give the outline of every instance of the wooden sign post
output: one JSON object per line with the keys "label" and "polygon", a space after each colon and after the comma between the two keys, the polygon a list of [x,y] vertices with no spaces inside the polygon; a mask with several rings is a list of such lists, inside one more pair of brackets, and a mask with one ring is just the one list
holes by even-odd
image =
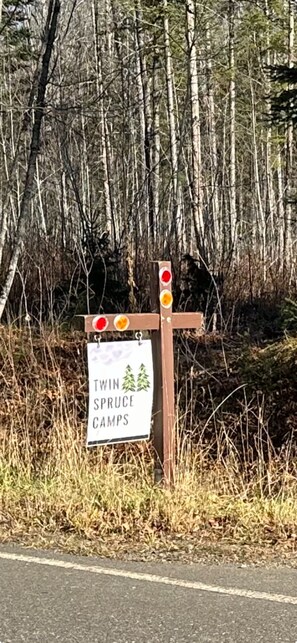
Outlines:
{"label": "wooden sign post", "polygon": [[170,261],[153,262],[151,274],[151,291],[152,313],[84,315],[84,329],[87,333],[115,331],[123,332],[128,331],[152,331],[152,341],[154,372],[153,434],[153,441],[155,452],[155,464],[154,473],[155,483],[163,480],[165,485],[169,486],[173,483],[175,466],[175,410],[174,375],[173,330],[194,328],[203,329],[203,313],[172,313],[172,306],[173,301],[172,292],[172,270]]}

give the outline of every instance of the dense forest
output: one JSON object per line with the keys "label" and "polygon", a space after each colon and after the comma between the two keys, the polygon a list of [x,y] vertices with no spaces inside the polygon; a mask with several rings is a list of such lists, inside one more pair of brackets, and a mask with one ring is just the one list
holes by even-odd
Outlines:
{"label": "dense forest", "polygon": [[171,259],[175,268],[180,305],[207,306],[205,294],[212,285],[217,298],[253,303],[262,298],[280,298],[294,293],[296,282],[296,147],[294,138],[295,6],[294,0],[183,0],[4,0],[0,3],[1,19],[0,201],[1,205],[0,256],[0,318],[8,321],[19,320],[54,321],[78,312],[112,311],[122,306],[146,308],[148,291],[148,264],[151,259]]}

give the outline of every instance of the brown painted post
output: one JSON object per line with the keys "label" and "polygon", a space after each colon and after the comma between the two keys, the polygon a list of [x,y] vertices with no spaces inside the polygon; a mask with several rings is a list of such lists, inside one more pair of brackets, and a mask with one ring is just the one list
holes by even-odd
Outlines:
{"label": "brown painted post", "polygon": [[[158,330],[152,330],[151,337],[153,358],[154,380],[153,407],[153,436],[154,458],[154,480],[157,484],[162,482],[164,473],[163,468],[164,457],[163,456],[163,417],[162,394],[162,373],[161,344],[160,320]],[[151,269],[151,303],[153,313],[159,313],[160,306],[159,299],[159,273],[158,262],[153,262]]]}
{"label": "brown painted post", "polygon": [[[171,262],[161,261],[153,265],[152,290],[152,302],[154,313],[156,308],[160,315],[160,330],[153,334],[153,343],[155,378],[154,421],[154,443],[156,455],[155,474],[155,480],[159,481],[163,473],[164,482],[166,486],[170,486],[174,480],[175,460],[175,421],[174,378],[173,334],[172,313],[172,283],[162,284],[161,273],[165,268],[171,275]],[[163,466],[160,471],[160,462]]]}
{"label": "brown painted post", "polygon": [[[162,376],[163,421],[163,438],[164,460],[164,483],[169,486],[173,483],[175,470],[175,407],[174,384],[174,364],[173,341],[172,310],[172,283],[163,286],[159,278],[160,300],[160,322],[161,344]],[[171,300],[170,306],[162,306],[162,294],[165,291],[170,292]],[[166,268],[171,271],[171,266],[170,262],[159,262],[159,272],[162,268]]]}

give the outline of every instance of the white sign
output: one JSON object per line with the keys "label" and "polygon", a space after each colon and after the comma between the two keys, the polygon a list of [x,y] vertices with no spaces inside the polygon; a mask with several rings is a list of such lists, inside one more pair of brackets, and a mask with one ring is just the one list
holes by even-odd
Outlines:
{"label": "white sign", "polygon": [[133,340],[129,341],[92,343],[88,343],[89,397],[89,407],[87,441],[87,446],[92,446],[148,439],[150,434],[153,396],[153,370],[151,340],[145,340],[141,341]]}

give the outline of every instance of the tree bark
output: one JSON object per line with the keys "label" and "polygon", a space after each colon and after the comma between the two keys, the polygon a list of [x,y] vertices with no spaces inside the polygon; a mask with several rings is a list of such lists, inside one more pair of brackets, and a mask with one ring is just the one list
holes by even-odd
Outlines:
{"label": "tree bark", "polygon": [[135,0],[135,15],[136,37],[137,50],[136,53],[138,62],[139,70],[138,80],[139,84],[139,107],[141,115],[141,123],[143,132],[142,139],[144,162],[144,184],[143,189],[145,197],[148,221],[147,221],[149,233],[148,240],[152,250],[154,247],[155,233],[154,207],[152,177],[151,166],[152,162],[151,145],[151,115],[149,95],[149,84],[144,51],[143,28],[142,24],[143,20],[141,5],[139,0]]}
{"label": "tree bark", "polygon": [[172,216],[168,223],[170,228],[175,237],[177,251],[180,241],[179,237],[180,225],[180,195],[178,171],[178,145],[176,129],[176,121],[174,105],[174,87],[172,61],[170,42],[169,22],[168,15],[168,0],[163,0],[163,22],[164,38],[165,60],[166,78],[167,100],[167,104],[169,127],[170,146],[171,166],[172,200]]}
{"label": "tree bark", "polygon": [[[277,247],[276,230],[279,226],[277,226],[276,209],[276,198],[273,179],[272,152],[272,128],[269,122],[266,127],[266,148],[265,152],[266,186],[266,202],[267,222],[270,222],[269,229],[269,241],[272,261],[276,258]],[[266,44],[265,65],[268,70],[271,65],[271,41],[270,34],[271,28],[270,23],[271,15],[269,1],[265,0],[265,6],[264,11],[266,18]],[[271,108],[271,83],[269,74],[265,74],[265,82],[266,84],[265,93],[268,98],[268,114],[270,114]]]}
{"label": "tree bark", "polygon": [[235,0],[229,0],[229,71],[230,75],[229,90],[230,129],[230,147],[229,170],[229,189],[230,219],[230,248],[233,255],[235,249],[237,230],[236,196],[236,135],[235,131],[236,117],[236,96],[235,73]]}
{"label": "tree bark", "polygon": [[201,145],[200,122],[199,97],[198,75],[195,28],[196,16],[196,6],[193,0],[186,0],[187,35],[188,45],[189,67],[190,94],[191,100],[191,123],[192,145],[192,206],[194,227],[198,251],[204,262],[208,263],[208,258],[206,255],[205,232],[203,213],[203,201],[201,179]]}
{"label": "tree bark", "polygon": [[262,200],[258,153],[257,141],[256,120],[256,109],[254,91],[252,73],[249,69],[251,100],[251,126],[253,141],[253,179],[252,190],[255,194],[255,209],[258,215],[257,218],[257,222],[259,233],[260,258],[263,266],[263,281],[266,282],[267,256],[267,231],[265,213]]}
{"label": "tree bark", "polygon": [[152,96],[153,100],[152,113],[152,175],[153,197],[153,202],[154,218],[156,230],[156,240],[160,241],[160,160],[161,156],[160,149],[160,106],[161,90],[159,77],[160,69],[160,53],[155,44],[155,48],[153,64],[153,79]]}
{"label": "tree bark", "polygon": [[[292,206],[291,202],[293,157],[293,123],[291,119],[287,125],[286,136],[286,153],[285,176],[285,202],[284,237],[284,269],[287,275],[291,267],[292,261]],[[288,0],[287,6],[288,8],[288,66],[293,67],[294,53],[294,0]],[[293,87],[289,85],[289,90]]]}
{"label": "tree bark", "polygon": [[[94,34],[95,50],[96,80],[97,92],[99,103],[99,117],[101,140],[101,159],[103,174],[104,197],[105,211],[105,222],[106,228],[109,233],[114,245],[116,245],[116,233],[114,217],[114,212],[109,172],[107,138],[108,133],[107,131],[104,104],[103,84],[102,73],[102,47],[99,38],[99,19],[98,0],[93,0],[93,16]],[[107,23],[107,29],[109,29],[109,23]]]}
{"label": "tree bark", "polygon": [[37,91],[36,103],[33,110],[34,118],[28,162],[24,188],[20,208],[20,212],[14,244],[5,280],[0,298],[0,321],[2,317],[10,292],[14,279],[17,268],[20,253],[26,229],[26,224],[29,219],[30,213],[30,206],[33,194],[35,176],[36,160],[40,148],[41,128],[43,118],[45,110],[45,98],[48,81],[50,63],[54,45],[54,41],[56,36],[58,15],[60,11],[60,0],[50,0],[48,10],[45,32],[45,47],[38,84]]}
{"label": "tree bark", "polygon": [[218,154],[215,115],[215,104],[213,84],[213,78],[211,54],[211,49],[210,30],[208,20],[206,23],[206,72],[207,86],[208,108],[209,141],[210,159],[210,163],[211,203],[212,220],[213,236],[212,249],[213,263],[215,269],[222,259],[222,219],[220,215],[218,181]]}

